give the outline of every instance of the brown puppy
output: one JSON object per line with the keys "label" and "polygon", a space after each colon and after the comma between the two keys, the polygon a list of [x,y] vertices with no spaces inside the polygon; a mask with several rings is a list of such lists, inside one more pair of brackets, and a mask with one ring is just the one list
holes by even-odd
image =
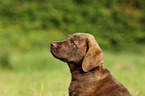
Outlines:
{"label": "brown puppy", "polygon": [[53,56],[65,62],[67,62],[70,69],[72,76],[72,80],[69,89],[69,96],[131,96],[131,95],[127,89],[113,77],[110,73],[105,67],[103,63],[103,54],[98,44],[93,36],[87,33],[76,33],[71,35],[70,35],[64,40],[59,42],[55,42],[51,43],[51,51],[53,55]]}

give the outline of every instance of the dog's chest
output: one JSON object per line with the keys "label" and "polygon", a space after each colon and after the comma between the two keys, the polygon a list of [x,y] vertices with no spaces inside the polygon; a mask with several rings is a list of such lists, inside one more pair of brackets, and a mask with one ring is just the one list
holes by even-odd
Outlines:
{"label": "dog's chest", "polygon": [[92,82],[82,82],[76,81],[72,81],[69,88],[69,96],[89,96],[93,93],[94,93],[95,88],[95,84]]}

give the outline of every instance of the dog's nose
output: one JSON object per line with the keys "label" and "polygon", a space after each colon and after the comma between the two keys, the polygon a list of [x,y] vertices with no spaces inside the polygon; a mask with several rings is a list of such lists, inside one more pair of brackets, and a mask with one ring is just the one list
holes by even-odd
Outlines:
{"label": "dog's nose", "polygon": [[54,42],[52,44],[51,42],[51,47],[54,48],[60,48],[60,45]]}
{"label": "dog's nose", "polygon": [[55,43],[51,43],[51,47],[57,47],[57,44]]}

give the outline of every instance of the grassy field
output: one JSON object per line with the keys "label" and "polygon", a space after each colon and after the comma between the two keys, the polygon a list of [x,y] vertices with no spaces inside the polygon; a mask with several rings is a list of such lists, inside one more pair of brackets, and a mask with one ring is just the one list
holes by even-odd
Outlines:
{"label": "grassy field", "polygon": [[[15,66],[10,70],[4,70],[0,69],[0,96],[68,96],[68,88],[71,78],[68,66],[64,63],[54,58],[53,57],[49,51],[50,50],[46,50],[44,51],[34,52],[30,52],[22,54],[14,53],[10,55],[11,59],[10,59],[12,66]],[[112,52],[104,51],[104,62],[105,66],[109,69],[116,79],[126,86],[133,96],[145,96],[145,91],[144,93],[145,85],[144,87],[145,81],[145,75],[144,77],[145,69],[145,62],[144,57],[145,59],[145,53],[132,53],[128,52],[116,53]]]}
{"label": "grassy field", "polygon": [[[133,96],[145,96],[145,75],[144,77],[145,69],[145,28],[142,26],[145,26],[145,16],[144,12],[145,8],[144,3],[145,0],[109,0],[108,2],[104,0],[65,0],[63,3],[58,0],[1,0],[0,3],[0,96],[68,96],[68,87],[70,83],[71,77],[68,66],[64,63],[54,58],[51,54],[49,50],[51,42],[65,39],[67,35],[71,34],[75,32],[86,32],[92,34],[96,39],[102,49],[104,53],[104,64],[111,72],[116,79],[126,86]],[[128,52],[123,50],[130,50]]]}

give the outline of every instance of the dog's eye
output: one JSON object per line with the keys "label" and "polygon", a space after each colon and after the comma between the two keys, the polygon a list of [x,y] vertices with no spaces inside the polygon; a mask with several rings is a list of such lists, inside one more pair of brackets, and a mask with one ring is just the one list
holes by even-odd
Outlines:
{"label": "dog's eye", "polygon": [[75,45],[75,42],[71,40],[71,44],[74,45]]}

